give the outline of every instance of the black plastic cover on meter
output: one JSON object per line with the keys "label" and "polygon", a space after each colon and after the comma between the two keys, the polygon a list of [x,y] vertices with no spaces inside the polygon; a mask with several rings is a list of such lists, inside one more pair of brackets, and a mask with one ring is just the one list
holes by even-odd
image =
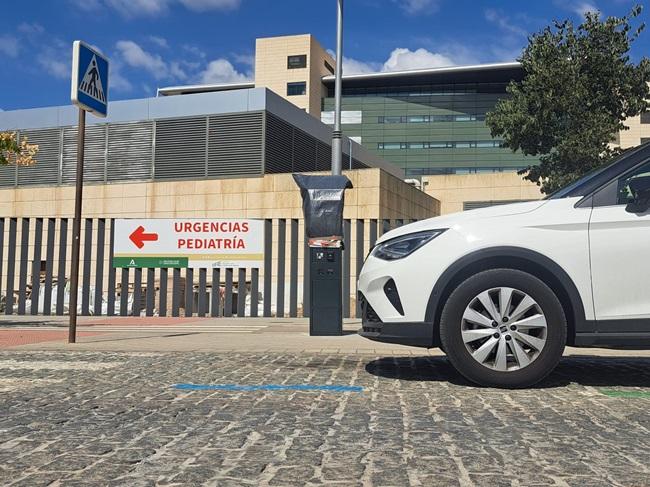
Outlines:
{"label": "black plastic cover on meter", "polygon": [[353,187],[351,181],[345,176],[293,174],[294,179],[300,188],[303,201],[303,208],[307,238],[337,238],[342,239],[343,233],[343,222],[344,190]]}

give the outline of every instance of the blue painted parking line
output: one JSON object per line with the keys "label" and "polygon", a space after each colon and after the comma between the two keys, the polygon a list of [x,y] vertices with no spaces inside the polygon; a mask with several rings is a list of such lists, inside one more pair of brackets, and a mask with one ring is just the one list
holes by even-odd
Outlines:
{"label": "blue painted parking line", "polygon": [[363,387],[359,386],[337,385],[321,385],[301,384],[289,385],[279,384],[257,385],[218,384],[201,384],[181,383],[172,385],[173,388],[182,390],[235,391],[313,391],[336,392],[363,392]]}

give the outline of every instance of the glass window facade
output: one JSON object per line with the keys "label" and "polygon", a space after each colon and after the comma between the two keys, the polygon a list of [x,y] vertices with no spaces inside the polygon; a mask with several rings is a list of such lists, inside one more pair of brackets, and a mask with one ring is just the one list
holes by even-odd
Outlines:
{"label": "glass window facade", "polygon": [[444,141],[422,142],[377,142],[377,150],[384,150],[388,148],[393,149],[407,149],[411,150],[416,149],[430,149],[453,148],[499,148],[503,146],[503,142],[495,139],[494,140],[480,141]]}
{"label": "glass window facade", "polygon": [[[407,176],[414,177],[431,174],[444,174],[504,171],[516,171],[537,163],[537,159],[513,152],[499,140],[493,138],[485,122],[486,115],[499,100],[507,96],[505,88],[509,80],[501,82],[450,83],[442,84],[391,86],[370,86],[382,82],[378,80],[367,80],[368,86],[343,86],[342,109],[358,111],[362,114],[360,123],[345,125],[344,135],[361,137],[365,148],[405,170]],[[328,96],[322,100],[323,110],[334,110],[333,86],[328,85]],[[393,78],[392,83],[399,83]]]}

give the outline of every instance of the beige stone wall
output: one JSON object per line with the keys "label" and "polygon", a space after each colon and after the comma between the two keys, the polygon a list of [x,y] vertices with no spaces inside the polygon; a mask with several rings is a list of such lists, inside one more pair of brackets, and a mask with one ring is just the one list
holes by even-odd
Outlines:
{"label": "beige stone wall", "polygon": [[[325,67],[324,60],[326,60],[333,66],[334,61],[311,35],[298,35],[256,39],[255,70],[255,87],[266,87],[316,117],[320,118],[322,92],[323,88],[321,77],[330,74]],[[293,69],[287,69],[287,57],[293,55],[307,55],[307,68]],[[287,96],[287,83],[306,81],[306,96]]]}
{"label": "beige stone wall", "polygon": [[540,199],[544,196],[540,191],[538,186],[531,182],[525,180],[515,172],[506,172],[502,173],[494,173],[459,175],[426,176],[422,178],[423,190],[440,202],[440,213],[445,214],[463,211],[463,203],[474,201],[499,201]]}
{"label": "beige stone wall", "polygon": [[308,112],[320,120],[322,98],[326,97],[326,89],[322,81],[322,77],[333,74],[325,67],[325,60],[333,68],[335,68],[335,61],[314,38],[312,38],[311,49],[311,54],[308,61],[310,75],[310,79],[308,87],[309,99],[309,107]]}
{"label": "beige stone wall", "polygon": [[[302,218],[300,194],[291,174],[271,174],[256,178],[227,179],[215,180],[127,183],[106,185],[88,184],[84,187],[83,212],[85,217],[116,217],[169,218],[173,217],[270,218]],[[379,169],[364,169],[343,172],[352,180],[354,188],[346,192],[345,218],[355,219],[382,218],[420,219],[438,214],[438,204],[435,199]],[[0,215],[7,217],[72,217],[74,210],[74,186],[60,186],[56,187],[35,187],[0,190]]]}
{"label": "beige stone wall", "polygon": [[623,122],[630,129],[619,132],[617,139],[613,145],[617,146],[623,149],[637,146],[641,144],[641,138],[650,138],[650,124],[641,124],[640,116],[636,116],[634,117],[630,117]]}

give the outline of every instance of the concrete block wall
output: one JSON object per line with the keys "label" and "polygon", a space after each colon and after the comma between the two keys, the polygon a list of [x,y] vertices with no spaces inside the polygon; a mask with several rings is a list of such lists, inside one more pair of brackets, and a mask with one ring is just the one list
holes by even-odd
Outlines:
{"label": "concrete block wall", "polygon": [[530,200],[540,199],[544,196],[537,185],[524,179],[515,172],[505,172],[501,173],[493,173],[457,175],[423,176],[422,181],[424,191],[440,202],[440,214],[446,214],[463,211],[463,202],[492,201]]}

